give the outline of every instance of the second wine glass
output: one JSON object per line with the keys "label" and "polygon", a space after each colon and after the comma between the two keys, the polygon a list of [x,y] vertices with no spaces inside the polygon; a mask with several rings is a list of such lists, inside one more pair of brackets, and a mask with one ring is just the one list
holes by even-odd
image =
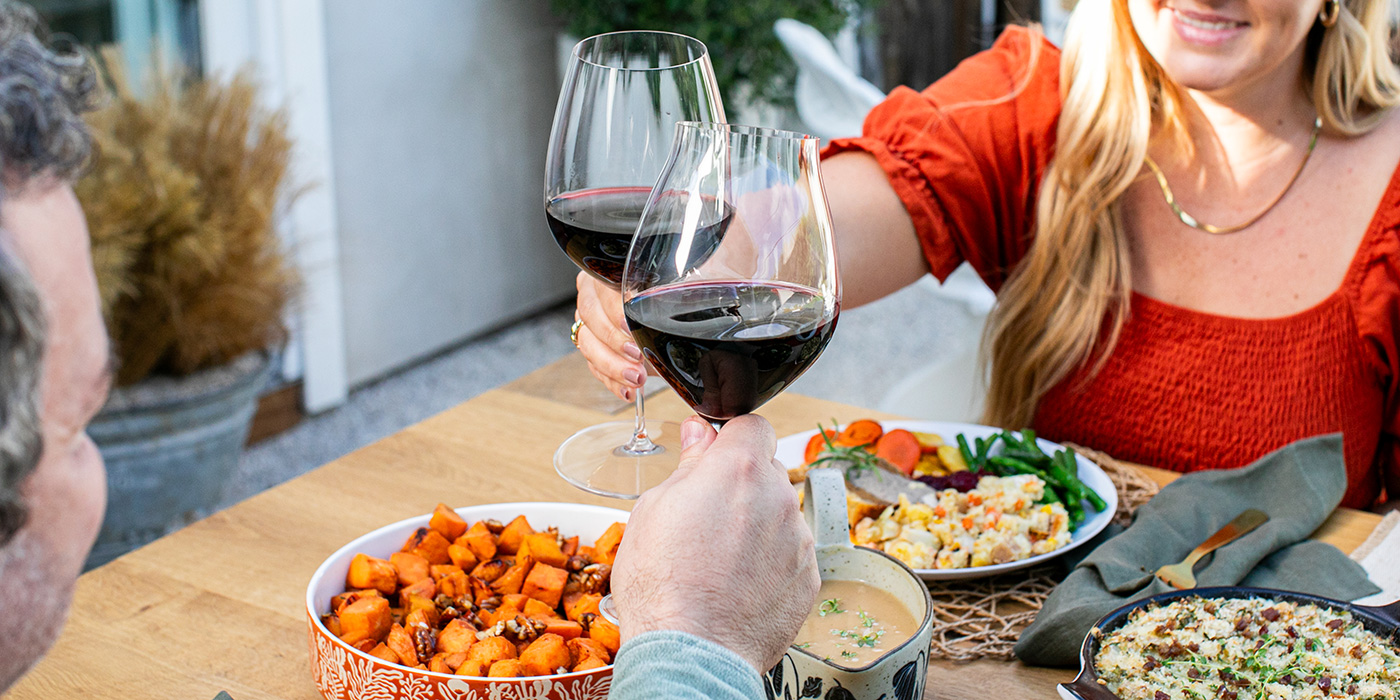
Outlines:
{"label": "second wine glass", "polygon": [[[649,194],[666,161],[675,125],[680,120],[724,121],[724,114],[706,46],[694,38],[665,32],[629,31],[589,37],[575,47],[560,95],[547,156],[544,201],[547,219],[558,244],[582,270],[615,287],[619,285],[630,244]],[[576,486],[601,495],[636,499],[643,491],[665,479],[679,463],[679,425],[645,419],[642,387],[635,394],[636,421],[603,423],[583,429],[563,443],[555,453],[555,471]]]}
{"label": "second wine glass", "polygon": [[834,333],[840,307],[840,289],[830,217],[820,179],[817,138],[792,132],[725,124],[685,122],[678,124],[669,160],[650,196],[630,251],[623,277],[624,310],[629,326],[646,359],[695,411],[715,425],[754,410],[785,389],[814,363]]}

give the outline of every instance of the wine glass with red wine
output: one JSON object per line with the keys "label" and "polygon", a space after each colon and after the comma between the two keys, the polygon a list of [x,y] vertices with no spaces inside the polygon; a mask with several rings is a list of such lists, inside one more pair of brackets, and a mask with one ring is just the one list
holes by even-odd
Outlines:
{"label": "wine glass with red wine", "polygon": [[830,218],[819,176],[817,138],[791,132],[716,123],[688,122],[678,125],[669,161],[649,198],[623,276],[624,311],[630,329],[645,358],[694,410],[717,427],[730,419],[751,412],[785,389],[815,362],[831,337],[839,314],[840,292]]}
{"label": "wine glass with red wine", "polygon": [[[616,288],[620,285],[628,251],[647,200],[666,161],[677,121],[721,122],[726,118],[705,44],[686,36],[666,32],[632,31],[599,35],[583,40],[574,48],[560,95],[547,154],[544,205],[549,226],[560,247],[581,269]],[[643,491],[665,479],[679,463],[679,425],[645,419],[643,390],[636,390],[636,420],[599,424],[578,432],[558,448],[554,460],[557,472],[572,484],[591,492],[618,498],[637,498]]]}

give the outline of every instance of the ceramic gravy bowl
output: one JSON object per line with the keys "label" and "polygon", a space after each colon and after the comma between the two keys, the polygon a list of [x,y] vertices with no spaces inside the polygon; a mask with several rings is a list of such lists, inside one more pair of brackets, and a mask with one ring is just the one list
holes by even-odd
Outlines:
{"label": "ceramic gravy bowl", "polygon": [[814,537],[821,580],[860,581],[890,593],[921,622],[909,640],[865,666],[853,669],[834,664],[796,647],[790,647],[781,661],[766,673],[763,680],[768,698],[824,698],[828,700],[915,700],[922,697],[926,676],[933,621],[932,601],[924,584],[906,565],[883,553],[852,545],[849,536],[844,477],[838,469],[825,468],[810,470],[806,481],[803,510]]}

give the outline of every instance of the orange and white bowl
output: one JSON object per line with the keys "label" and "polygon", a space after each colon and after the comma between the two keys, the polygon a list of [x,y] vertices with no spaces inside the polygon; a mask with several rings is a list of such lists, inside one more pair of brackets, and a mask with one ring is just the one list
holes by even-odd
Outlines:
{"label": "orange and white bowl", "polygon": [[[610,690],[612,667],[550,676],[511,678],[488,678],[451,675],[404,667],[357,650],[334,635],[321,623],[320,616],[329,611],[332,597],[344,591],[346,575],[352,558],[359,552],[385,559],[398,550],[416,529],[428,526],[430,513],[388,525],[353,540],[322,562],[307,587],[306,604],[311,673],[320,692],[329,700],[605,700]],[[629,512],[605,507],[566,503],[528,502],[463,507],[455,510],[469,523],[492,518],[504,523],[522,514],[538,530],[555,527],[566,536],[578,535],[584,543],[598,538],[613,522],[626,522]]]}

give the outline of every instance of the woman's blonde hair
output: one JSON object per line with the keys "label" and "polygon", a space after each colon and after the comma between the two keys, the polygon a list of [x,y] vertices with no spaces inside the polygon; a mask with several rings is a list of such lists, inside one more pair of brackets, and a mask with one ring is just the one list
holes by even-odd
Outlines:
{"label": "woman's blonde hair", "polygon": [[[1152,139],[1173,138],[1189,149],[1181,119],[1184,94],[1149,53],[1133,27],[1126,0],[1080,0],[1070,19],[1061,60],[1061,108],[1055,153],[1043,175],[1036,207],[1035,242],[1004,284],[987,326],[983,358],[991,367],[984,421],[1009,428],[1030,425],[1039,401],[1051,388],[1084,366],[1096,373],[1113,349],[1128,316],[1132,282],[1120,197],[1138,177]],[[1349,135],[1365,134],[1400,98],[1400,73],[1390,55],[1392,0],[1344,0],[1337,24],[1327,30],[1318,25],[1308,40],[1308,65],[1316,66],[1311,79],[1314,102],[1328,132]]]}

